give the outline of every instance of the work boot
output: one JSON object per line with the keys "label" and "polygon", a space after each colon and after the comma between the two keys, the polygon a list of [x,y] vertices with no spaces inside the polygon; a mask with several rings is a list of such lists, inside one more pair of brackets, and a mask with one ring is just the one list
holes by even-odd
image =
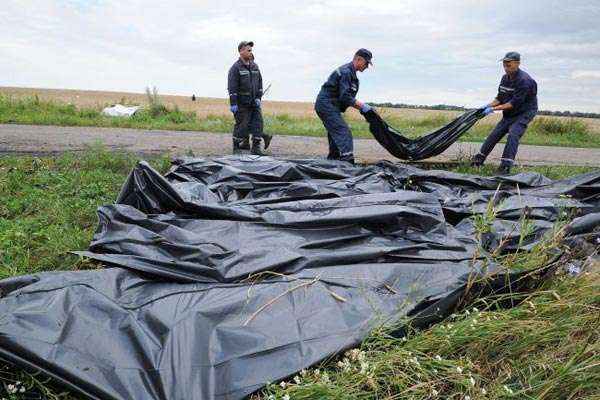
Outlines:
{"label": "work boot", "polygon": [[252,142],[251,154],[256,155],[263,156],[264,154],[261,149],[261,140],[259,139],[253,139]]}
{"label": "work boot", "polygon": [[478,153],[471,158],[470,165],[473,167],[479,167],[483,165],[485,161],[485,157],[483,154],[479,153]]}
{"label": "work boot", "polygon": [[249,138],[243,138],[239,147],[242,150],[250,150],[250,143]]}
{"label": "work boot", "polygon": [[355,163],[354,157],[352,153],[349,153],[342,156],[338,159],[341,161],[345,161],[351,163],[353,166]]}
{"label": "work boot", "polygon": [[271,141],[273,137],[271,135],[263,134],[264,144],[264,150],[268,149],[268,148],[270,145]]}
{"label": "work boot", "polygon": [[504,176],[508,175],[510,174],[511,164],[509,163],[503,163],[505,162],[501,163],[497,170],[497,175]]}
{"label": "work boot", "polygon": [[241,154],[243,149],[242,146],[243,144],[243,140],[238,138],[233,138],[233,154]]}

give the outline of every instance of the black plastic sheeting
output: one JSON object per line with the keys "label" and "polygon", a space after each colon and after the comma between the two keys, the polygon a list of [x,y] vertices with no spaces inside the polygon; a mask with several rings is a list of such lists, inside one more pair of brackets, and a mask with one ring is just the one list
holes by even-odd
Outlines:
{"label": "black plastic sheeting", "polygon": [[404,136],[397,130],[386,123],[377,112],[373,110],[362,114],[368,122],[370,130],[377,141],[391,154],[400,159],[415,161],[433,157],[442,153],[455,142],[475,124],[480,119],[484,116],[482,109],[474,109],[466,112],[455,119],[445,126],[435,131],[415,139],[410,139]]}
{"label": "black plastic sheeting", "polygon": [[[0,358],[20,366],[39,370],[89,397],[99,399],[238,399],[352,346],[359,344],[373,327],[397,322],[409,315],[431,323],[452,312],[463,293],[466,282],[484,276],[506,277],[480,248],[514,251],[519,245],[525,249],[534,245],[563,213],[577,214],[568,231],[572,240],[600,241],[600,171],[555,182],[533,172],[507,177],[482,177],[442,171],[425,171],[409,166],[385,162],[365,167],[324,160],[280,160],[247,156],[212,159],[178,159],[164,178],[143,161],[130,173],[116,204],[100,207],[98,228],[88,251],[79,253],[107,264],[104,270],[42,273],[0,281]],[[472,216],[486,213],[490,201],[496,205],[497,219],[479,244]],[[531,220],[524,241],[520,236],[524,214]]]}

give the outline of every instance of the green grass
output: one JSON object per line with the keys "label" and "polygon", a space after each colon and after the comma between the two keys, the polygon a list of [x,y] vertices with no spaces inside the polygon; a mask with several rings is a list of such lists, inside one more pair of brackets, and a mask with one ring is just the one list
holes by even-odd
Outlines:
{"label": "green grass", "polygon": [[[149,93],[150,106],[130,118],[117,118],[102,116],[100,109],[88,108],[79,109],[72,105],[47,101],[40,101],[37,97],[17,99],[0,95],[0,123],[12,123],[42,125],[115,127],[147,129],[218,132],[231,133],[234,123],[232,116],[210,115],[204,118],[198,118],[194,112],[185,112],[175,108],[171,109],[162,104],[155,93]],[[576,119],[562,119],[543,117],[537,117],[531,125],[521,141],[525,144],[571,147],[600,147],[600,132],[592,131],[583,121]],[[277,135],[325,136],[325,131],[321,122],[316,116],[304,117],[293,117],[287,114],[264,114],[265,133]],[[446,114],[435,114],[420,118],[402,118],[395,116],[386,116],[387,122],[409,137],[416,137],[432,131],[449,122],[452,118]],[[483,119],[459,140],[482,142],[494,127]],[[348,120],[355,138],[373,138],[365,121]]]}
{"label": "green grass", "polygon": [[[375,331],[361,348],[360,361],[356,352],[348,355],[348,367],[343,356],[312,369],[284,390],[279,386],[270,387],[263,395],[304,399],[322,398],[345,399],[409,398],[429,399],[436,390],[440,398],[463,399],[466,394],[472,398],[539,398],[545,399],[600,398],[600,352],[598,338],[600,299],[597,274],[576,278],[562,278],[549,283],[540,291],[531,294],[521,306],[508,310],[497,310],[491,302],[475,305],[482,311],[459,316],[424,331],[411,333],[407,341],[390,337],[387,330]],[[96,211],[98,206],[114,202],[127,175],[138,159],[135,155],[111,152],[99,146],[84,153],[41,158],[16,156],[0,157],[0,279],[47,270],[73,270],[97,268],[96,264],[82,260],[67,252],[87,248],[97,224]],[[0,364],[0,383],[22,382],[28,392],[41,391],[51,399],[74,398],[41,376],[11,371]],[[560,178],[593,170],[585,167],[541,167],[525,169],[541,172],[552,178]],[[512,268],[540,263],[536,257],[522,256],[503,259]],[[489,175],[495,170],[489,166],[479,169],[461,165],[457,171]],[[165,157],[148,160],[154,167],[164,173],[170,164]],[[545,252],[534,253],[545,258]],[[361,361],[366,364],[361,374]],[[504,385],[514,393],[511,397]],[[470,376],[476,384],[471,386]]]}
{"label": "green grass", "polygon": [[545,285],[542,289],[523,297],[521,305],[511,309],[499,309],[493,301],[479,304],[427,330],[413,332],[405,339],[393,338],[384,330],[373,333],[361,347],[287,380],[285,385],[272,385],[261,393],[263,398],[317,399],[525,399],[600,399],[600,275],[596,273],[575,278],[561,277]]}

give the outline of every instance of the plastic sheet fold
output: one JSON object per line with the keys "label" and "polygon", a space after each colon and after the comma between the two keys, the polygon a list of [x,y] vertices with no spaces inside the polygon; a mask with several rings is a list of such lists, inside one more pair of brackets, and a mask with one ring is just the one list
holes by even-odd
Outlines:
{"label": "plastic sheet fold", "polygon": [[[428,324],[451,313],[462,295],[467,281],[479,280],[493,291],[515,279],[489,260],[487,251],[525,251],[540,241],[560,220],[573,219],[566,229],[570,240],[596,243],[600,237],[600,171],[554,182],[534,172],[505,177],[483,177],[443,171],[426,171],[407,165],[384,162],[364,167],[326,160],[282,160],[266,157],[241,156],[210,159],[177,158],[164,177],[143,161],[128,176],[115,204],[99,207],[99,224],[89,248],[77,253],[99,261],[107,268],[98,270],[42,273],[0,280],[0,358],[19,366],[38,370],[92,399],[240,399],[263,387],[361,342],[375,326],[395,324],[409,316]],[[488,212],[492,204],[496,217],[484,235],[478,233],[475,220]]]}

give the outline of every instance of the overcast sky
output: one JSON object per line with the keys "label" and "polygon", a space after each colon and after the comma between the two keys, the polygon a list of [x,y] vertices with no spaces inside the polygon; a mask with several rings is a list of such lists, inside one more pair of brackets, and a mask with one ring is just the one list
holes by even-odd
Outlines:
{"label": "overcast sky", "polygon": [[600,112],[600,1],[511,0],[507,1],[393,1],[383,0],[277,1],[105,0],[2,0],[0,7],[0,86],[15,86],[109,90],[142,92],[146,86],[156,86],[160,93],[226,97],[226,72],[237,57],[237,43],[241,40],[255,40],[255,57],[266,83],[272,83],[269,99],[312,101],[331,70],[349,60],[357,48],[365,47],[373,51],[375,67],[359,75],[361,87],[358,97],[364,101],[479,106],[493,98],[503,70],[498,60],[507,51],[515,50],[522,54],[522,65],[538,82],[541,109]]}

